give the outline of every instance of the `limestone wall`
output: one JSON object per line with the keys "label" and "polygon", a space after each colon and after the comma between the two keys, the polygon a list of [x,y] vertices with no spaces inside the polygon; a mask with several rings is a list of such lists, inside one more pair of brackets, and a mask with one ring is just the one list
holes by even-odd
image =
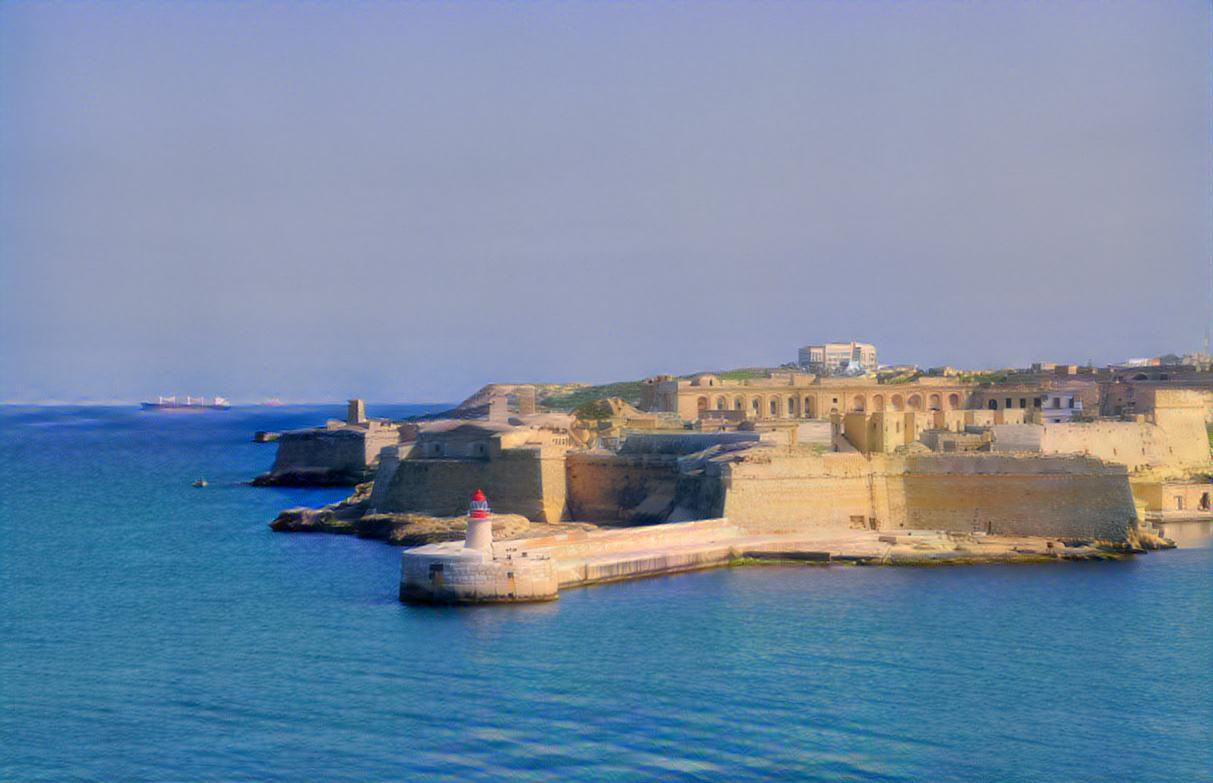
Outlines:
{"label": "limestone wall", "polygon": [[883,476],[874,475],[872,467],[884,464],[878,459],[870,461],[857,454],[824,454],[752,459],[715,466],[724,489],[723,515],[748,533],[784,533],[825,528],[867,527],[874,513],[873,482],[883,482]]}
{"label": "limestone wall", "polygon": [[1165,427],[1145,421],[1099,421],[1087,423],[1048,424],[1044,427],[1041,438],[1041,451],[1048,454],[1083,454],[1126,465],[1132,470],[1156,467],[1189,468],[1208,464],[1210,458],[1208,441],[1201,412],[1198,416],[1164,415]]}
{"label": "limestone wall", "polygon": [[368,466],[372,465],[381,449],[398,441],[399,433],[394,428],[376,427],[369,430],[358,427],[338,427],[334,428],[300,430],[283,433],[277,443],[276,458],[270,473],[271,477],[294,475],[302,476],[313,475],[319,477],[328,476],[334,479],[344,478],[351,482],[363,480]]}
{"label": "limestone wall", "polygon": [[423,459],[409,458],[385,461],[372,493],[371,506],[380,512],[417,512],[440,516],[458,515],[466,511],[470,495],[477,488],[483,488],[496,512],[520,514],[535,522],[557,522],[562,518],[566,501],[564,455],[540,448],[505,449],[492,459]]}
{"label": "limestone wall", "polygon": [[1016,535],[1122,539],[1137,519],[1125,467],[1078,457],[1033,457],[972,453],[865,457],[844,454],[747,460],[719,466],[724,492],[723,515],[747,533],[790,534],[828,529],[865,528],[892,529],[915,528]]}
{"label": "limestone wall", "polygon": [[964,455],[923,455],[904,458],[904,472],[899,479],[889,478],[890,490],[904,495],[904,518],[889,518],[889,527],[920,528],[1013,535],[1031,535],[1122,540],[1137,520],[1126,468],[1077,457],[1028,457],[993,454],[968,454]]}
{"label": "limestone wall", "polygon": [[630,522],[641,523],[662,521],[675,502],[680,474],[677,455],[664,454],[609,455],[605,454],[570,454],[567,460],[568,511],[571,519],[598,522]]}

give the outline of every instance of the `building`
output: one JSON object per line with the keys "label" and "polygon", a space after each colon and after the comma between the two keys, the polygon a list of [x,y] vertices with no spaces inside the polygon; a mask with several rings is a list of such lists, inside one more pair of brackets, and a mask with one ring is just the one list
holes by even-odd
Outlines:
{"label": "building", "polygon": [[876,347],[869,343],[853,342],[835,342],[805,346],[799,349],[798,363],[803,369],[820,374],[833,374],[845,371],[853,372],[875,370],[877,366]]}
{"label": "building", "polygon": [[966,409],[977,385],[950,378],[921,378],[906,383],[881,384],[870,378],[821,377],[799,372],[776,372],[765,378],[733,380],[706,373],[687,379],[659,375],[642,383],[641,407],[651,412],[676,413],[682,420],[691,421],[721,416],[722,412],[731,411],[747,419],[827,419],[833,414],[869,411],[942,411]]}

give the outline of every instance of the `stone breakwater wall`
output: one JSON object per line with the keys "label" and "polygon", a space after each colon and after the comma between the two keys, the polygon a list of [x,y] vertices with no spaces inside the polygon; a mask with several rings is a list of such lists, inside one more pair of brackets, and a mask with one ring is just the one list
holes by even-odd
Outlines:
{"label": "stone breakwater wall", "polygon": [[539,556],[517,560],[491,560],[460,556],[460,552],[425,552],[430,547],[422,547],[403,556],[400,595],[401,601],[460,604],[544,601],[557,599],[559,587],[553,561]]}
{"label": "stone breakwater wall", "polygon": [[724,565],[737,556],[736,546],[742,532],[726,520],[719,519],[598,531],[571,531],[550,536],[493,542],[491,553],[480,553],[453,543],[425,546],[403,552],[399,598],[404,601],[432,603],[507,603],[557,599],[560,587],[581,586],[661,574],[670,574]]}

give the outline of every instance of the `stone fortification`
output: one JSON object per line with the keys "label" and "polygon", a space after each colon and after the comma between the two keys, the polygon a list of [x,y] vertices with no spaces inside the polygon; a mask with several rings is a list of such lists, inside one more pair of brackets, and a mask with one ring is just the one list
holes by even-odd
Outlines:
{"label": "stone fortification", "polygon": [[1137,521],[1126,468],[1086,458],[966,453],[863,457],[859,455],[835,454],[783,457],[769,454],[749,455],[715,465],[724,494],[723,515],[749,533],[792,534],[825,529],[926,529],[1016,535],[1125,540]]}
{"label": "stone fortification", "polygon": [[325,427],[284,432],[277,441],[277,452],[271,471],[255,479],[254,483],[261,485],[332,486],[350,486],[370,479],[379,453],[385,447],[399,442],[402,433],[397,425],[370,420],[360,424],[348,424],[337,421],[331,422]]}
{"label": "stone fortification", "polygon": [[1041,457],[994,454],[969,454],[961,455],[915,455],[896,460],[900,476],[888,475],[889,523],[881,528],[918,528],[1003,535],[1049,536],[1081,539],[1126,540],[1138,523],[1126,467],[1074,456]]}
{"label": "stone fortification", "polygon": [[503,513],[520,514],[535,522],[559,522],[564,516],[566,502],[564,449],[559,447],[527,446],[501,449],[500,442],[489,442],[484,458],[409,458],[417,446],[404,446],[386,452],[372,492],[370,507],[381,513],[400,513],[417,512],[441,516],[457,514],[466,501],[469,488],[480,486],[491,492],[498,510]]}
{"label": "stone fortification", "polygon": [[1163,468],[1178,471],[1194,471],[1208,468],[1211,460],[1209,444],[1206,432],[1204,398],[1200,393],[1189,390],[1158,389],[1141,394],[1143,405],[1149,412],[1135,415],[1131,421],[1099,420],[1092,422],[1045,425],[1042,433],[1040,449],[1044,453],[1083,454],[1126,465],[1133,471]]}

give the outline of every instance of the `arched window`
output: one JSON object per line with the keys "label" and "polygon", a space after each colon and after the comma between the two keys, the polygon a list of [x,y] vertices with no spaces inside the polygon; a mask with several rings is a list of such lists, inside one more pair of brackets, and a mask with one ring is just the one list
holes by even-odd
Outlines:
{"label": "arched window", "polygon": [[899,412],[904,409],[904,401],[902,395],[898,394],[893,394],[890,401],[892,411]]}
{"label": "arched window", "polygon": [[912,394],[908,400],[908,407],[912,410],[917,411],[922,410],[922,397],[918,394]]}
{"label": "arched window", "polygon": [[941,409],[942,405],[942,399],[940,394],[931,394],[929,397],[929,408],[933,411],[937,411]]}
{"label": "arched window", "polygon": [[854,395],[852,402],[852,410],[858,412],[863,412],[865,409],[865,398],[861,395]]}
{"label": "arched window", "polygon": [[872,398],[872,410],[879,412],[884,410],[884,398],[882,394],[875,394]]}
{"label": "arched window", "polygon": [[744,411],[744,401],[742,397],[735,397],[734,404],[735,410],[740,411]]}
{"label": "arched window", "polygon": [[990,399],[988,402],[988,408],[991,410],[997,410],[998,407],[996,399]]}
{"label": "arched window", "polygon": [[726,410],[727,404],[725,399],[723,396],[717,398],[716,403],[716,409],[722,411]]}
{"label": "arched window", "polygon": [[949,408],[954,410],[960,408],[960,399],[959,394],[953,393],[948,396],[948,404]]}

